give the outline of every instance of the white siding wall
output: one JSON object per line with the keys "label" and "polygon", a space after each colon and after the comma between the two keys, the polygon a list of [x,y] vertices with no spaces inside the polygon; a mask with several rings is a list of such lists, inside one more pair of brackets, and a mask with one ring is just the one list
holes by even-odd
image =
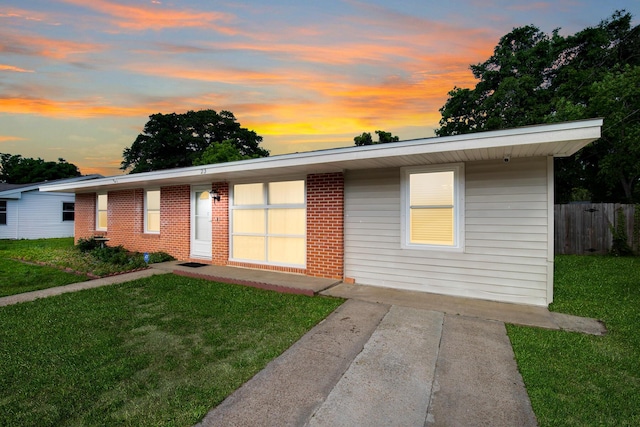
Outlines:
{"label": "white siding wall", "polygon": [[18,200],[6,200],[7,210],[7,221],[6,225],[0,225],[0,239],[15,239],[17,235],[18,225],[17,221],[10,219],[16,218],[17,212],[17,206]]}
{"label": "white siding wall", "polygon": [[400,169],[350,171],[345,174],[345,276],[356,279],[356,283],[390,287],[501,301],[540,305],[547,305],[547,257],[548,253],[547,194],[547,158],[513,159],[507,164],[500,161],[471,162],[465,165],[466,186],[465,191],[465,247],[463,253],[402,249],[400,231]]}
{"label": "white siding wall", "polygon": [[74,233],[74,221],[62,221],[62,202],[69,202],[74,203],[75,199],[74,194],[60,193],[44,193],[36,191],[22,193],[22,200],[7,200],[7,226],[0,226],[0,238],[19,239],[29,239],[63,237],[72,237]]}

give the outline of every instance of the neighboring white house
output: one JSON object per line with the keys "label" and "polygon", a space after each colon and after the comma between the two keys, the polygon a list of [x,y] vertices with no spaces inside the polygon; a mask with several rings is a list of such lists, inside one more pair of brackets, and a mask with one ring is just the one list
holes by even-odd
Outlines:
{"label": "neighboring white house", "polygon": [[75,193],[47,193],[39,191],[39,187],[44,184],[63,184],[99,178],[101,175],[88,175],[79,177],[37,183],[23,184],[10,184],[0,183],[0,239],[28,239],[66,237],[74,236]]}

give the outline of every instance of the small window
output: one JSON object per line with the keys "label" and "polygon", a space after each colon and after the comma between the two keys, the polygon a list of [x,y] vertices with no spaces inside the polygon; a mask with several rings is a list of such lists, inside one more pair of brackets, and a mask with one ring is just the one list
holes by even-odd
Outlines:
{"label": "small window", "polygon": [[67,202],[63,202],[62,207],[62,220],[65,221],[74,221],[74,217],[75,203]]}
{"label": "small window", "polygon": [[145,193],[145,233],[160,233],[160,190],[146,190]]}
{"label": "small window", "polygon": [[6,225],[7,223],[7,201],[0,201],[0,225]]}
{"label": "small window", "polygon": [[107,220],[108,198],[107,194],[98,194],[97,198],[96,211],[96,230],[103,230],[101,231],[107,230],[107,225],[108,221]]}
{"label": "small window", "polygon": [[461,249],[463,237],[463,175],[463,165],[411,168],[404,169],[403,182],[403,218],[404,228],[403,245],[408,248],[416,248]]}

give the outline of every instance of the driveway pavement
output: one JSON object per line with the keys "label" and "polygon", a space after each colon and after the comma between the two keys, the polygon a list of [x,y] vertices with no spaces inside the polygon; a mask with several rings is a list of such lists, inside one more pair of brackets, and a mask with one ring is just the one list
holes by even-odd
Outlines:
{"label": "driveway pavement", "polygon": [[[209,413],[198,426],[533,426],[537,425],[522,379],[518,371],[504,322],[596,334],[605,333],[604,326],[595,320],[551,313],[546,308],[525,306],[363,286],[305,281],[305,277],[277,273],[258,277],[254,271],[228,269],[195,273],[180,273],[197,277],[215,274],[217,281],[229,275],[229,281],[289,292],[321,294],[348,298],[345,303]],[[0,298],[0,306],[8,305],[73,291],[124,282],[156,274],[170,273],[175,267],[171,263],[146,270],[39,291]]]}

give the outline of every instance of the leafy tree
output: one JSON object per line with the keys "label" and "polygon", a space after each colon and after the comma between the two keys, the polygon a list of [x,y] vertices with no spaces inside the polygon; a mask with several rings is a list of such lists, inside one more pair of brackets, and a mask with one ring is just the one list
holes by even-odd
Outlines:
{"label": "leafy tree", "polygon": [[[575,195],[590,192],[594,201],[632,201],[637,176],[628,167],[623,179],[611,153],[620,153],[626,150],[629,163],[640,164],[640,151],[636,154],[629,144],[637,144],[626,128],[624,137],[618,132],[608,137],[610,122],[627,123],[638,119],[631,113],[638,110],[637,98],[624,89],[623,83],[613,84],[611,72],[620,79],[629,72],[626,67],[640,65],[640,26],[631,27],[632,16],[624,11],[618,11],[595,27],[589,27],[571,36],[563,37],[556,30],[549,36],[533,25],[517,28],[501,38],[492,55],[487,61],[471,66],[471,71],[479,81],[473,89],[455,87],[449,94],[449,98],[440,110],[442,117],[436,135],[441,136],[600,116],[604,117],[603,138],[570,158],[556,159],[556,202],[570,201]],[[629,99],[626,113],[615,113],[614,103],[603,101],[616,99],[622,97]],[[632,75],[628,75],[626,84],[635,84]]]}
{"label": "leafy tree", "polygon": [[355,137],[354,138],[355,145],[358,146],[372,145],[385,143],[398,142],[400,137],[392,135],[392,133],[379,130],[374,131],[378,136],[378,141],[373,141],[372,135],[367,132],[362,133],[362,134]]}
{"label": "leafy tree", "polygon": [[260,157],[256,155],[251,156],[249,155],[243,155],[233,142],[232,140],[225,140],[224,142],[209,145],[204,151],[200,157],[194,160],[193,165],[201,165],[221,163],[243,160]]}
{"label": "leafy tree", "polygon": [[0,153],[0,182],[15,184],[26,184],[80,176],[80,171],[76,165],[69,163],[64,158],[59,158],[58,162],[50,161],[45,161],[40,158],[35,159],[31,158],[25,158],[20,155],[13,155],[6,153]]}
{"label": "leafy tree", "polygon": [[190,111],[183,114],[153,114],[132,145],[123,151],[123,159],[120,169],[135,173],[190,166],[201,157],[207,148],[227,141],[235,147],[241,156],[256,157],[265,157],[269,155],[269,151],[258,146],[263,139],[254,132],[242,127],[231,112],[227,111],[218,112],[210,110]]}

